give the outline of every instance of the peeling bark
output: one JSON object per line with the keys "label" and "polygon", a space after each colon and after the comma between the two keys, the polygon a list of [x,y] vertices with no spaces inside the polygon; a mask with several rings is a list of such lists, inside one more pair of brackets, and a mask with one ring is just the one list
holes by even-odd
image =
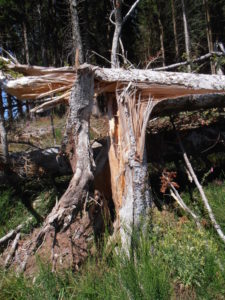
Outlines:
{"label": "peeling bark", "polygon": [[[123,245],[126,249],[129,245],[129,234],[132,234],[133,228],[137,229],[140,228],[141,221],[146,215],[147,211],[151,204],[150,190],[148,184],[148,175],[147,160],[145,148],[145,140],[146,120],[148,120],[153,106],[142,104],[138,96],[129,90],[130,84],[121,94],[117,93],[117,105],[115,105],[115,99],[111,98],[109,101],[109,105],[108,109],[110,129],[110,138],[109,161],[111,173],[111,181],[113,198],[117,215],[117,222],[114,227],[120,227],[120,232]],[[137,110],[134,109],[137,104]]]}

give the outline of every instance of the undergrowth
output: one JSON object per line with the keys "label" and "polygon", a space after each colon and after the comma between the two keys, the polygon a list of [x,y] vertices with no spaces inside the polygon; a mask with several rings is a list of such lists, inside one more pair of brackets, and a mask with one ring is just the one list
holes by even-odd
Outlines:
{"label": "undergrowth", "polygon": [[[159,211],[155,208],[149,217],[150,223],[148,230],[145,230],[145,234],[136,236],[135,248],[127,255],[118,244],[114,245],[110,251],[106,240],[102,254],[94,254],[79,271],[62,270],[55,273],[51,273],[51,267],[44,260],[38,259],[39,271],[33,278],[21,274],[17,275],[12,271],[6,271],[0,270],[0,300],[10,299],[14,300],[33,299],[39,300],[74,299],[96,299],[103,300],[125,299],[144,300],[151,299],[155,300],[172,299],[225,299],[225,257],[224,246],[211,226],[204,208],[201,204],[198,192],[194,190],[192,195],[183,192],[182,196],[186,203],[201,216],[203,228],[201,230],[197,229],[195,224],[184,215],[175,207],[174,211]],[[16,226],[28,213],[11,188],[0,194],[0,234]],[[225,186],[224,182],[218,180],[205,186],[205,190],[217,220],[224,230],[225,219],[224,210],[224,198]],[[54,203],[56,195],[54,189],[37,189],[32,203],[34,207],[42,216],[48,213]],[[26,186],[28,190],[32,187]]]}
{"label": "undergrowth", "polygon": [[225,291],[225,258],[224,249],[211,232],[205,229],[197,230],[196,226],[185,217],[179,218],[171,212],[160,212],[155,209],[152,214],[151,219],[153,226],[149,226],[149,231],[137,239],[135,250],[128,255],[117,246],[110,252],[105,248],[101,257],[96,256],[89,259],[80,271],[75,273],[68,270],[52,273],[51,266],[39,260],[39,272],[33,280],[23,275],[16,276],[13,272],[1,272],[0,287],[0,300],[7,299],[81,299],[138,299],[160,299],[224,299]]}

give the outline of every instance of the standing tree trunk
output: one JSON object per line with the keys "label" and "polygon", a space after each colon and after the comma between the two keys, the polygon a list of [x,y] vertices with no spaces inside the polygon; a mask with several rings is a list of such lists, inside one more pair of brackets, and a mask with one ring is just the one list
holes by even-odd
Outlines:
{"label": "standing tree trunk", "polygon": [[[187,20],[186,13],[185,5],[184,1],[186,0],[181,0],[182,4],[183,21],[184,27],[185,42],[185,46],[186,52],[187,60],[189,63],[191,59],[190,42],[190,38],[189,33]],[[188,72],[191,72],[191,67],[192,66],[188,65]]]}
{"label": "standing tree trunk", "polygon": [[0,126],[1,144],[0,161],[2,160],[3,163],[7,165],[8,165],[9,161],[8,143],[7,138],[7,132],[5,126],[4,111],[2,95],[2,91],[0,88]]}
{"label": "standing tree trunk", "polygon": [[171,0],[172,13],[173,29],[174,35],[175,49],[176,61],[178,61],[179,53],[178,42],[177,29],[176,22],[175,9],[174,0]]}
{"label": "standing tree trunk", "polygon": [[85,63],[84,62],[84,58],[82,41],[80,31],[79,21],[77,9],[77,0],[69,0],[70,11],[71,17],[72,34],[72,38],[73,50],[72,48],[73,53],[72,57],[72,61],[75,65],[75,57],[77,52],[78,52],[78,56],[79,64]]}
{"label": "standing tree trunk", "polygon": [[25,21],[23,21],[23,31],[24,41],[25,57],[26,63],[28,66],[30,62],[29,49],[28,42],[27,31],[27,27]]}
{"label": "standing tree trunk", "polygon": [[42,63],[44,66],[48,66],[48,60],[46,47],[45,36],[44,28],[42,22],[42,14],[41,7],[41,3],[39,0],[39,3],[37,5],[38,18],[39,30],[39,37],[40,47],[41,51]]}
{"label": "standing tree trunk", "polygon": [[7,94],[7,98],[8,110],[8,118],[11,123],[13,120],[13,111],[12,96],[9,94]]}
{"label": "standing tree trunk", "polygon": [[159,11],[157,15],[159,27],[160,33],[160,41],[162,57],[163,67],[165,67],[165,55],[164,40],[164,31],[160,16]]}
{"label": "standing tree trunk", "polygon": [[121,94],[117,94],[117,99],[109,98],[108,113],[109,117],[110,137],[109,159],[111,175],[111,182],[113,198],[116,210],[117,220],[115,227],[120,229],[122,243],[125,248],[129,247],[130,240],[129,236],[133,233],[133,229],[139,229],[140,227],[142,218],[144,218],[151,203],[150,191],[148,184],[148,169],[145,145],[145,131],[153,106],[151,100],[147,105],[140,102],[139,96],[128,87]]}
{"label": "standing tree trunk", "polygon": [[[208,0],[203,0],[203,3],[205,7],[206,25],[206,29],[208,45],[209,52],[212,53],[214,49],[213,48],[212,30],[211,27],[211,20],[209,10],[208,4]],[[211,72],[212,74],[216,74],[216,70],[215,65],[212,60],[210,60]]]}
{"label": "standing tree trunk", "polygon": [[15,101],[17,102],[18,112],[19,117],[22,118],[24,114],[23,111],[23,102],[19,100]]}
{"label": "standing tree trunk", "polygon": [[[70,108],[69,117],[67,121],[66,135],[65,140],[66,151],[69,157],[72,169],[74,174],[66,191],[59,201],[48,216],[41,230],[35,236],[28,248],[26,257],[21,251],[23,258],[22,269],[25,269],[26,265],[28,259],[32,258],[40,244],[48,240],[46,247],[50,246],[49,253],[52,253],[53,266],[60,259],[67,264],[71,266],[74,249],[69,251],[71,253],[64,257],[65,247],[69,248],[79,244],[79,239],[82,238],[87,242],[88,236],[84,234],[87,228],[93,228],[88,217],[84,216],[85,220],[77,214],[82,213],[85,202],[88,198],[90,184],[93,179],[94,164],[89,139],[89,122],[91,111],[94,92],[94,78],[93,73],[88,68],[80,70],[77,74],[75,84],[71,93],[69,104]],[[72,224],[77,220],[78,224],[73,226],[82,226],[77,228],[76,234],[71,229]],[[64,241],[62,244],[56,239],[63,237]],[[81,253],[88,252],[84,249],[79,250]]]}
{"label": "standing tree trunk", "polygon": [[[127,20],[132,14],[136,7],[140,1],[141,0],[136,0],[127,13],[123,19],[122,14],[122,0],[113,0],[114,9],[111,14],[110,18],[111,24],[112,22],[115,26],[115,28],[113,38],[111,53],[111,67],[114,68],[118,68],[119,66],[118,52],[119,50],[119,41],[123,26]],[[115,22],[112,21],[111,18],[113,14],[115,18]]]}
{"label": "standing tree trunk", "polygon": [[54,120],[53,109],[51,109],[50,115],[51,125],[52,133],[54,144],[55,146],[56,144],[56,137],[54,124]]}
{"label": "standing tree trunk", "polygon": [[122,1],[120,0],[116,0],[114,4],[115,8],[114,7],[115,24],[115,28],[113,38],[111,56],[111,67],[114,68],[118,68],[119,66],[118,52],[119,50],[119,39],[121,34],[123,22],[122,15]]}

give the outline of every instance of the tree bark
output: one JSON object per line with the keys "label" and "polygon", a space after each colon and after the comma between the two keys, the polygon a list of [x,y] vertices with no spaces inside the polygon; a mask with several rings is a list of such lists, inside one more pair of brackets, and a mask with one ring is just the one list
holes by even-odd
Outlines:
{"label": "tree bark", "polygon": [[12,122],[13,120],[13,109],[12,98],[11,94],[8,94],[7,92],[7,97],[8,111],[8,118],[9,122]]}
{"label": "tree bark", "polygon": [[79,63],[80,65],[84,63],[84,57],[82,41],[80,32],[80,28],[78,15],[77,8],[77,0],[69,0],[70,10],[71,18],[72,36],[72,40],[73,50],[72,48],[73,54],[72,59],[72,63],[75,64],[75,56],[78,50],[78,55]]}
{"label": "tree bark", "polygon": [[[206,29],[208,45],[209,52],[213,52],[214,49],[213,48],[212,30],[211,27],[211,20],[209,11],[208,0],[203,0],[203,3],[205,7],[206,25]],[[216,74],[216,70],[215,65],[211,59],[210,64],[211,68],[211,72],[212,74]]]}
{"label": "tree bark", "polygon": [[8,165],[9,161],[8,140],[7,142],[7,133],[5,125],[4,113],[3,102],[2,95],[2,91],[0,88],[0,128],[1,142],[1,146],[0,159],[2,160],[3,164]]}
{"label": "tree bark", "polygon": [[[49,234],[48,238],[53,239],[52,244],[52,255],[53,263],[55,258],[54,249],[55,247],[59,248],[61,257],[63,250],[60,244],[56,245],[56,241],[57,235],[63,235],[65,232],[75,220],[78,214],[82,212],[85,201],[88,197],[90,183],[93,179],[94,164],[89,139],[89,119],[90,117],[94,92],[94,80],[93,73],[87,68],[78,72],[73,90],[72,91],[70,99],[70,110],[69,117],[67,122],[66,137],[64,141],[71,165],[74,174],[66,191],[47,218],[42,228],[35,237],[27,250],[27,254],[23,263],[23,268],[26,268],[26,260],[31,258],[45,238]],[[81,236],[85,231],[85,226],[89,227],[89,223],[78,229]],[[65,235],[68,241],[68,231]],[[74,243],[79,239],[75,237],[76,241]]]}
{"label": "tree bark", "polygon": [[176,20],[175,11],[175,7],[174,0],[171,0],[172,13],[173,29],[174,36],[175,48],[176,61],[178,61],[179,55],[178,39],[177,32]]}
{"label": "tree bark", "polygon": [[[191,52],[190,41],[190,37],[188,27],[187,19],[186,14],[185,3],[184,1],[186,0],[181,0],[182,4],[183,21],[184,27],[185,44],[186,53],[187,59],[187,61],[190,61],[191,59]],[[191,72],[191,67],[192,66],[188,65],[188,72]]]}
{"label": "tree bark", "polygon": [[121,34],[123,21],[122,14],[122,1],[120,0],[116,0],[114,6],[115,6],[114,10],[115,22],[115,28],[113,38],[111,54],[111,67],[114,68],[118,68],[119,66],[118,52],[119,50],[119,39]]}
{"label": "tree bark", "polygon": [[25,21],[23,21],[23,30],[24,42],[25,56],[26,64],[28,64],[29,66],[30,62],[29,48],[28,44],[27,29],[27,27]]}
{"label": "tree bark", "polygon": [[166,63],[165,62],[165,54],[164,39],[164,30],[161,19],[160,14],[158,11],[157,15],[159,27],[160,33],[160,45],[162,56],[163,67],[165,67]]}
{"label": "tree bark", "polygon": [[[110,163],[112,193],[116,211],[117,219],[115,227],[120,229],[122,243],[125,248],[129,247],[130,239],[130,234],[132,234],[134,229],[140,229],[141,221],[145,216],[151,204],[150,190],[148,184],[148,173],[147,160],[145,148],[145,132],[147,124],[152,109],[151,105],[146,107],[137,100],[136,95],[130,94],[129,87],[122,93],[117,95],[117,99],[110,98],[109,101],[108,111],[110,130],[109,165]],[[141,112],[140,118],[137,117],[139,112]],[[135,108],[137,103],[137,111]]]}

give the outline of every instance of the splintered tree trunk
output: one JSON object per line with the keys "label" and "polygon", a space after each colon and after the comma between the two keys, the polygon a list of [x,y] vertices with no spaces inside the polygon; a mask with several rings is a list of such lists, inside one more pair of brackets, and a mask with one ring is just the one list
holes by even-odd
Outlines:
{"label": "splintered tree trunk", "polygon": [[151,101],[146,105],[137,100],[137,95],[130,93],[129,89],[123,94],[117,94],[117,99],[109,98],[108,112],[110,129],[110,138],[109,159],[111,174],[111,181],[112,191],[117,217],[117,222],[114,227],[120,228],[121,239],[123,246],[127,247],[130,241],[129,237],[133,230],[140,228],[141,221],[145,216],[151,204],[150,192],[148,184],[148,173],[147,160],[145,148],[145,132],[148,120],[153,106]]}

